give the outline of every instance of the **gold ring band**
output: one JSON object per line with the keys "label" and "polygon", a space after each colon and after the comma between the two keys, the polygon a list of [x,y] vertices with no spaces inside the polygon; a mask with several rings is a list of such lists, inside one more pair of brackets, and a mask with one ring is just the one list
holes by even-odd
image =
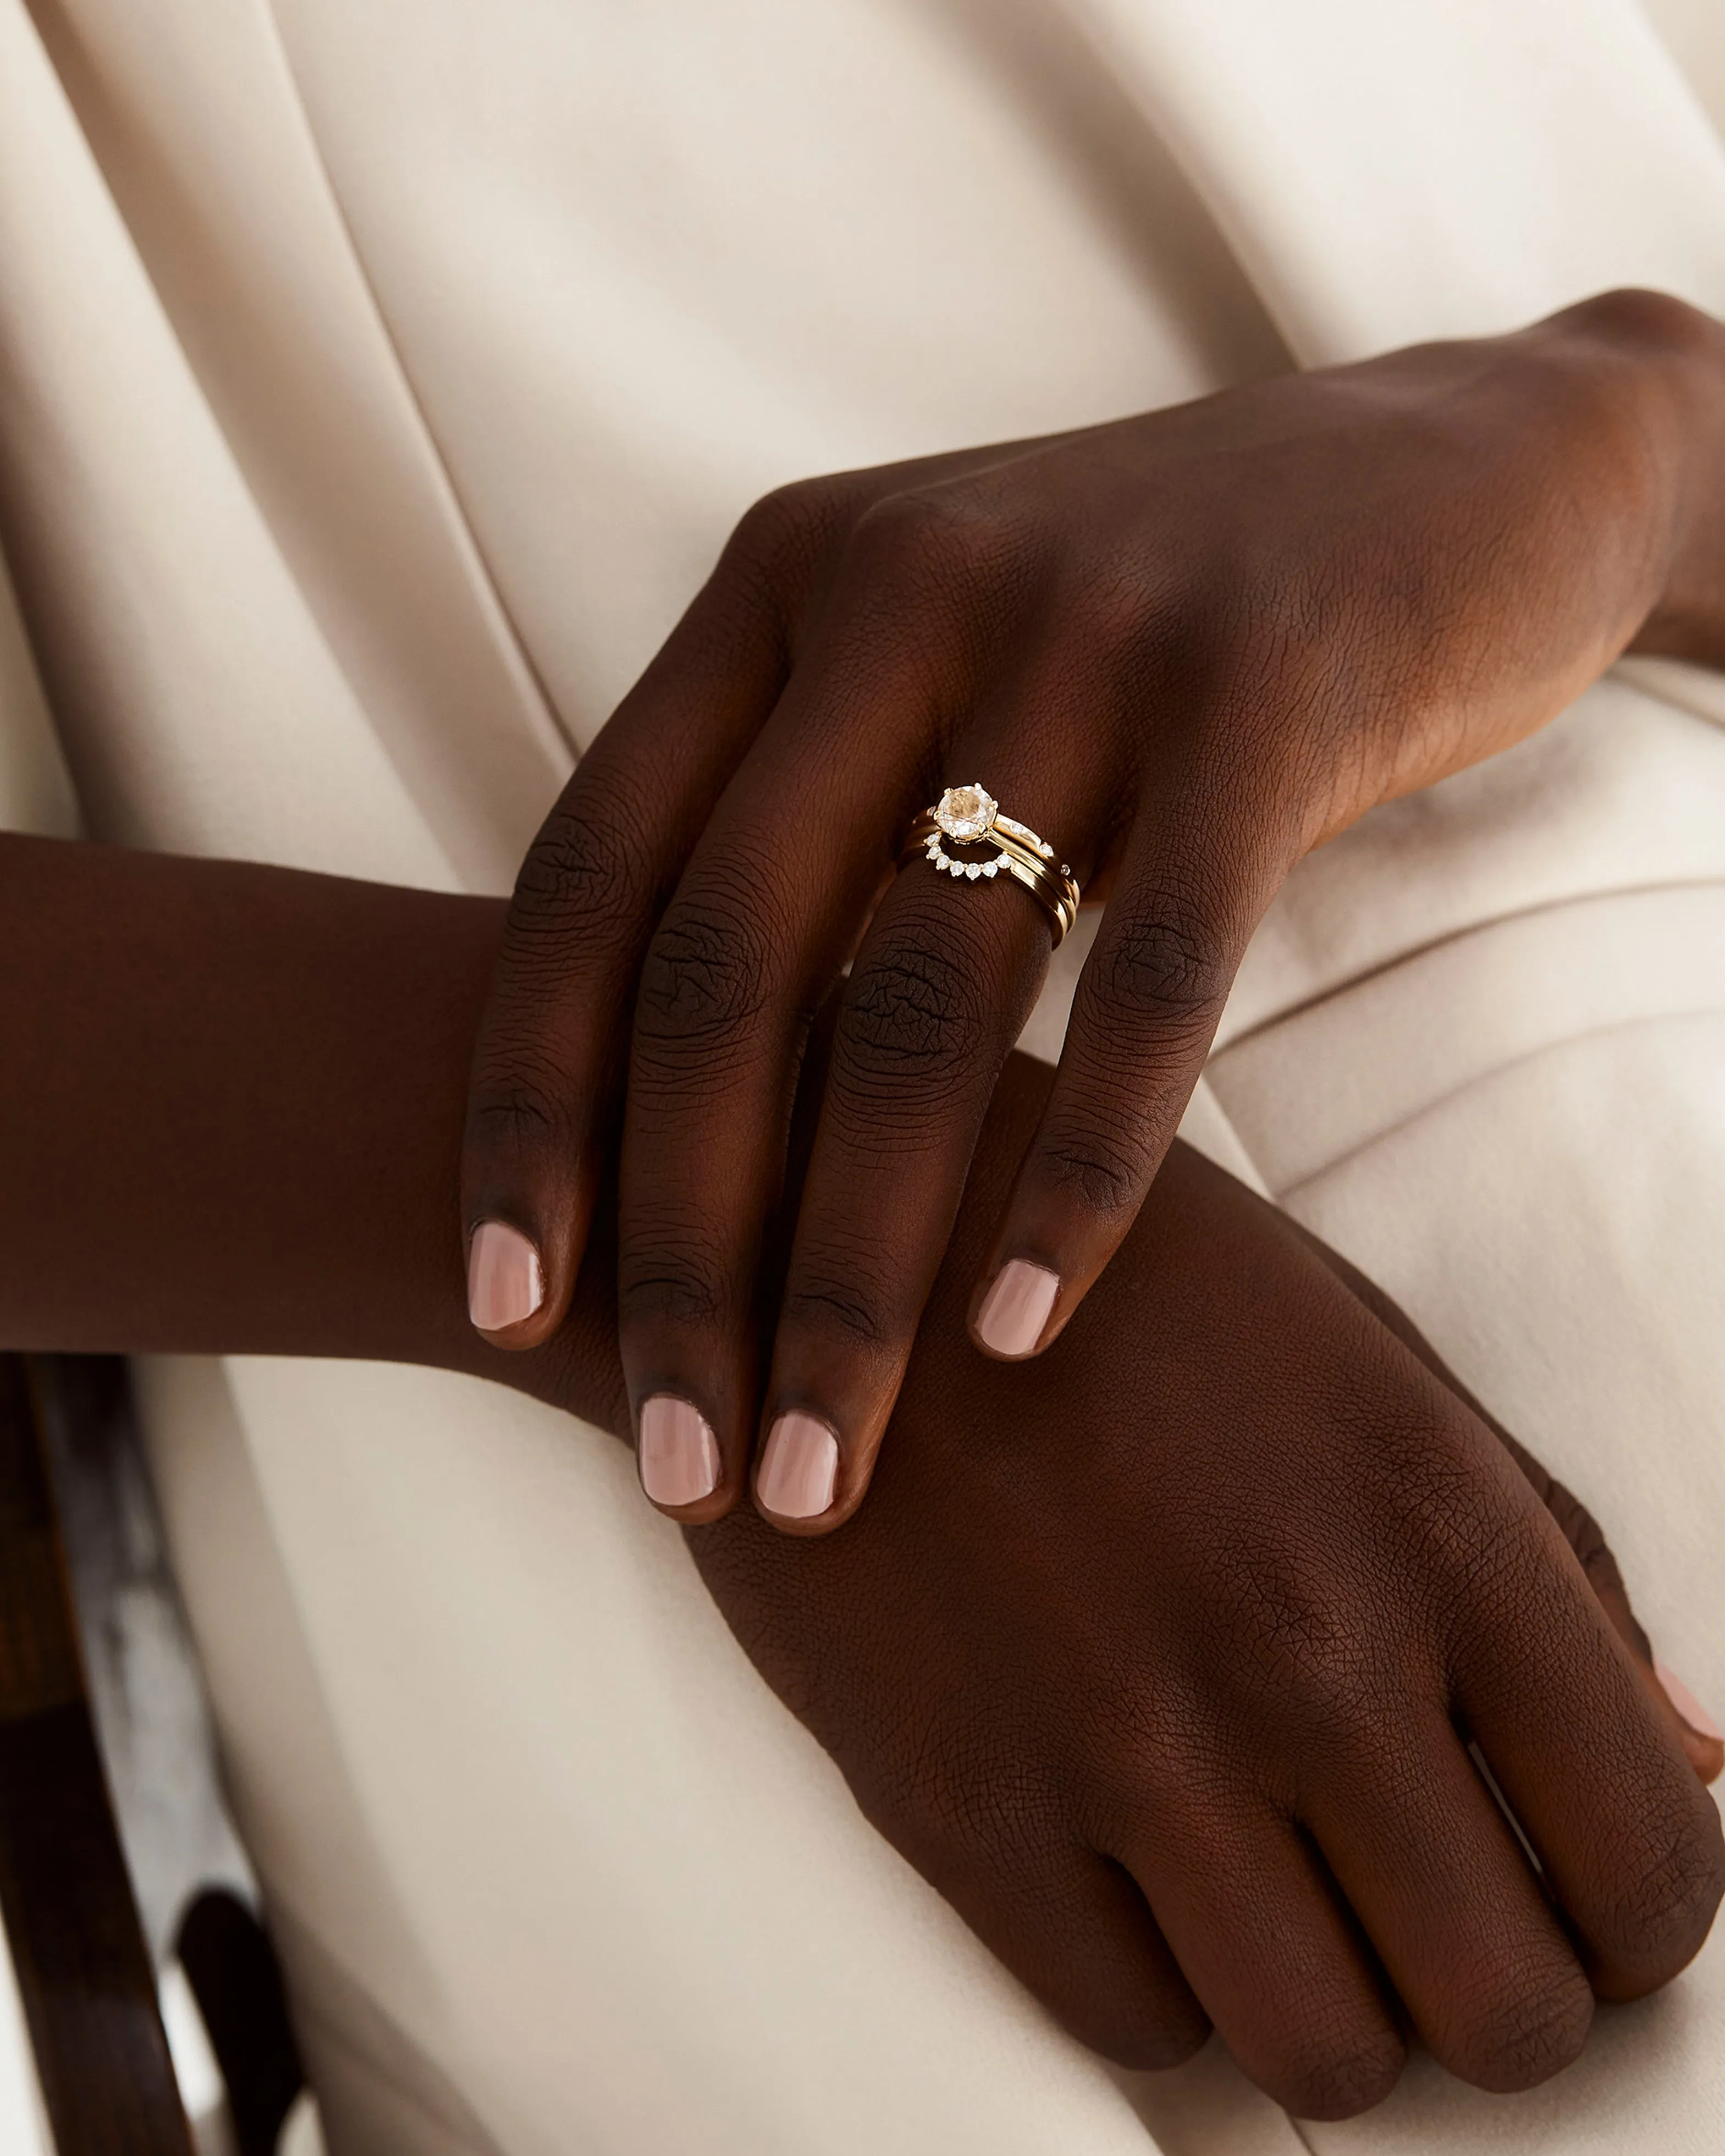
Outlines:
{"label": "gold ring band", "polygon": [[[901,866],[920,851],[937,871],[973,882],[1007,875],[1026,888],[1045,909],[1052,924],[1054,947],[1057,947],[1076,920],[1081,891],[1066,863],[1056,861],[1053,848],[1029,828],[1001,812],[998,802],[978,785],[948,788],[938,803],[922,812],[914,821],[901,859]],[[993,858],[963,858],[947,851],[948,843],[965,847],[993,847]]]}

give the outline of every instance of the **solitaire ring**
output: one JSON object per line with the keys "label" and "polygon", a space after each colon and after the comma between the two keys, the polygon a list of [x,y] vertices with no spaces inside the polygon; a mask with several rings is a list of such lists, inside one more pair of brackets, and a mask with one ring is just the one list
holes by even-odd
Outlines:
{"label": "solitaire ring", "polygon": [[[921,851],[936,870],[972,883],[1008,875],[1029,890],[1045,910],[1052,925],[1055,948],[1076,921],[1080,900],[1080,889],[1066,863],[1057,861],[1053,847],[1027,826],[1004,813],[994,798],[979,785],[969,784],[947,788],[937,805],[923,811],[914,822],[901,858],[902,864]],[[966,858],[948,851],[948,843],[959,848],[993,848],[993,855]]]}

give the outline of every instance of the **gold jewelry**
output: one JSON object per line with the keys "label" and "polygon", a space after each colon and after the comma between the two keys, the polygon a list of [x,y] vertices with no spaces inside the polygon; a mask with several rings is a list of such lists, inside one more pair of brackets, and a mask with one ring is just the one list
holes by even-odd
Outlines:
{"label": "gold jewelry", "polygon": [[[901,865],[920,850],[937,870],[973,882],[1008,874],[1029,891],[1050,915],[1056,948],[1076,921],[1080,901],[1080,889],[1066,863],[1055,861],[1054,849],[1029,828],[1002,813],[997,801],[978,784],[947,788],[937,804],[921,813],[913,824],[901,858]],[[991,844],[998,849],[992,860],[962,860],[947,852],[944,839],[965,846]]]}

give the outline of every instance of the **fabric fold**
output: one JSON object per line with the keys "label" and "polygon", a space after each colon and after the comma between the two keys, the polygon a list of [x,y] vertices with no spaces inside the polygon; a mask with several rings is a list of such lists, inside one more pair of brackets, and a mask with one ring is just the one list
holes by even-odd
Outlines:
{"label": "fabric fold", "polygon": [[1717,312],[1725,304],[1725,145],[1634,0],[1060,0],[1166,138],[1303,365],[1332,364],[1427,338],[1497,333],[1618,285],[1655,285]]}

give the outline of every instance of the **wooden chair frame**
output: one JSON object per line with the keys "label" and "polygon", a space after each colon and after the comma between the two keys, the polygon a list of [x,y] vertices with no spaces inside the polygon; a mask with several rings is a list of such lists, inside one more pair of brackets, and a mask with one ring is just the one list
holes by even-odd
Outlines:
{"label": "wooden chair frame", "polygon": [[64,1555],[43,1443],[40,1399],[28,1358],[0,1354],[0,1911],[17,1975],[56,2156],[193,2156],[192,2144],[157,2005],[156,1988],[98,1750]]}

